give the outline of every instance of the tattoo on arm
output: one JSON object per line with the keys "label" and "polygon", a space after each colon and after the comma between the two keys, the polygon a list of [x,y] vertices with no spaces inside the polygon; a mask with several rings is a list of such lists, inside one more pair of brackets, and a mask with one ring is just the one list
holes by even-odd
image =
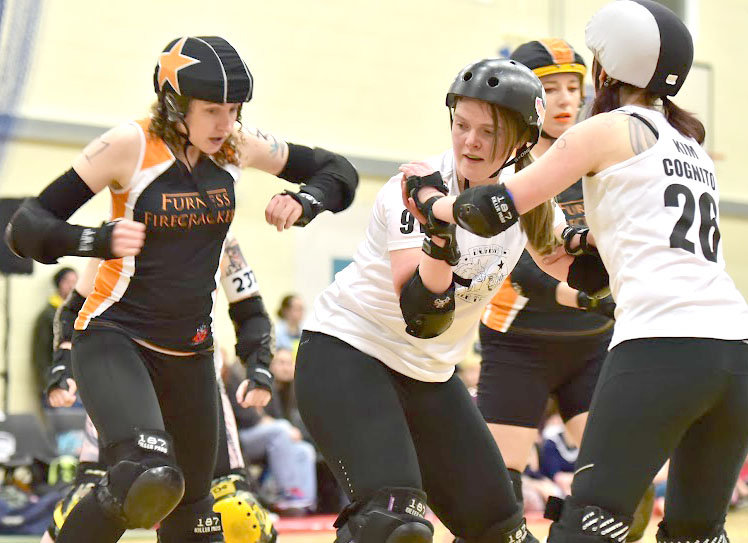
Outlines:
{"label": "tattoo on arm", "polygon": [[279,140],[273,135],[269,133],[266,134],[257,129],[253,129],[253,133],[258,139],[262,139],[270,144],[269,154],[274,157],[279,154],[283,153],[284,142]]}
{"label": "tattoo on arm", "polygon": [[634,153],[637,155],[642,153],[649,149],[657,143],[657,138],[647,126],[640,120],[634,117],[629,117],[629,135],[631,147]]}
{"label": "tattoo on arm", "polygon": [[88,162],[91,163],[93,158],[105,151],[109,147],[110,143],[102,139],[104,138],[98,138],[96,141],[100,144],[91,150],[87,152],[84,151],[84,155]]}
{"label": "tattoo on arm", "polygon": [[227,276],[247,267],[248,265],[242,254],[240,247],[236,239],[234,239],[226,244],[225,251],[229,261],[226,271]]}
{"label": "tattoo on arm", "polygon": [[567,146],[567,142],[564,136],[558,138],[556,142],[556,145],[558,149],[565,149]]}

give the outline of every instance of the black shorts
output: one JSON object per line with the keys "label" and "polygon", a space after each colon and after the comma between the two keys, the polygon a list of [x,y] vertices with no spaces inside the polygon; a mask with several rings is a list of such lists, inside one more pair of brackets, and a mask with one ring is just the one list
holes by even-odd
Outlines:
{"label": "black shorts", "polygon": [[478,406],[486,422],[534,428],[540,425],[550,394],[556,398],[562,418],[567,421],[577,415],[588,411],[597,379],[606,355],[613,330],[591,338],[559,339],[499,332],[480,324],[480,334],[482,361],[478,392]]}

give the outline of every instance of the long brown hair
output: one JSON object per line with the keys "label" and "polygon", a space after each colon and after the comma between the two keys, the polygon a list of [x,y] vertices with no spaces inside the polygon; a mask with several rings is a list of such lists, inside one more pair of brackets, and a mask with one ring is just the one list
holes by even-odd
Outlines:
{"label": "long brown hair", "polygon": [[[520,147],[530,139],[531,135],[530,129],[523,120],[519,113],[506,109],[496,104],[488,103],[493,121],[494,135],[494,143],[491,154],[491,160],[495,160],[496,156],[510,156],[515,149]],[[554,232],[555,212],[553,203],[549,200],[520,216],[520,227],[526,234],[532,246],[541,254],[549,254],[559,243]],[[530,164],[533,160],[528,153],[515,164],[515,171],[519,171]],[[499,129],[503,130],[504,138],[503,149],[499,149]]]}
{"label": "long brown hair", "polygon": [[[666,96],[660,96],[647,92],[644,96],[645,103],[649,106],[654,105],[657,100],[661,99],[666,120],[680,133],[686,137],[692,138],[702,145],[705,139],[705,129],[701,121],[691,113],[679,107]],[[627,87],[631,89],[640,89],[634,86],[620,81],[612,80],[608,86],[600,85],[599,79],[602,68],[596,58],[593,63],[593,78],[596,90],[596,95],[591,110],[591,115],[612,111],[621,107],[620,94],[620,89]]]}
{"label": "long brown hair", "polygon": [[[171,149],[184,149],[187,141],[184,133],[180,133],[177,127],[182,122],[169,119],[165,98],[165,93],[160,93],[159,98],[151,107],[151,122],[148,129],[150,134],[163,140]],[[239,165],[239,161],[236,138],[234,134],[230,134],[219,150],[210,156],[216,163],[222,166],[228,164]],[[187,114],[192,98],[170,93],[170,97],[176,107],[177,111],[183,117]],[[239,123],[241,118],[241,105],[237,117]]]}

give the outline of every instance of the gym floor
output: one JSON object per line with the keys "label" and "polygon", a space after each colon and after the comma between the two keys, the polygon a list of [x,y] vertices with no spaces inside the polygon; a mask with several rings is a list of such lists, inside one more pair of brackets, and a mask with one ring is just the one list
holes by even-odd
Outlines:
{"label": "gym floor", "polygon": [[[331,531],[314,531],[298,532],[290,531],[280,535],[277,543],[332,543],[334,536]],[[727,520],[727,530],[731,540],[737,542],[748,541],[748,509],[730,513]],[[129,543],[155,543],[155,533],[146,531],[133,531],[126,534],[121,541]],[[542,541],[547,535],[549,525],[548,521],[536,520],[529,523],[533,533]],[[41,539],[37,536],[0,536],[0,543],[36,543]],[[655,519],[650,525],[641,543],[655,543],[655,534],[659,519]],[[446,530],[442,526],[438,526],[436,532],[435,543],[451,543],[452,539]]]}

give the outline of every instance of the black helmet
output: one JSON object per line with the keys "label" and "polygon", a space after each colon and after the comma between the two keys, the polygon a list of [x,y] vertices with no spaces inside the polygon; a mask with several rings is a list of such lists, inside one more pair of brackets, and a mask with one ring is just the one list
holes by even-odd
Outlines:
{"label": "black helmet", "polygon": [[586,43],[604,70],[611,78],[649,91],[659,96],[675,96],[683,84],[692,64],[694,51],[692,37],[684,23],[669,8],[650,0],[620,0],[604,5],[589,21],[586,28]]}
{"label": "black helmet", "polygon": [[248,68],[235,49],[224,38],[212,37],[183,37],[172,40],[166,47],[160,56],[153,75],[154,86],[157,93],[168,91],[183,96],[219,103],[236,103],[247,102],[252,98],[253,78]]}
{"label": "black helmet", "polygon": [[583,79],[587,70],[584,60],[581,55],[577,52],[564,40],[556,38],[551,38],[523,43],[511,53],[510,58],[523,64],[529,68],[539,77],[560,73],[576,73]]}
{"label": "black helmet", "polygon": [[451,109],[455,107],[457,97],[468,97],[478,99],[518,113],[531,131],[531,138],[524,148],[517,152],[515,158],[507,162],[502,168],[515,162],[527,154],[538,141],[544,120],[545,110],[545,92],[540,80],[529,68],[513,60],[491,58],[477,61],[462,69],[450,87],[446,97],[446,105]]}

